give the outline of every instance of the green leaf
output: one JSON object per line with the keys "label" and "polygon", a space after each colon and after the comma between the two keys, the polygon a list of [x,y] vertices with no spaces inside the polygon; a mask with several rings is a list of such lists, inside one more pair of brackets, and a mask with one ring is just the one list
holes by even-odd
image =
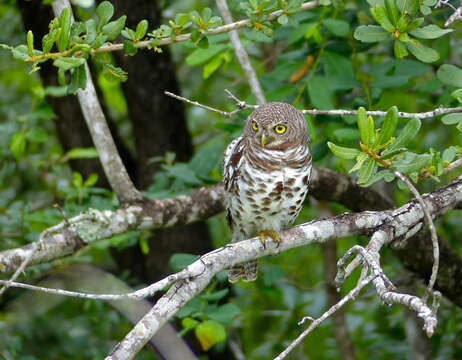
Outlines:
{"label": "green leaf", "polygon": [[128,79],[127,72],[126,72],[120,68],[108,63],[104,62],[102,63],[103,67],[103,74],[107,80],[112,81],[117,81],[124,82]]}
{"label": "green leaf", "polygon": [[199,323],[199,321],[189,317],[185,317],[187,318],[183,318],[181,322],[182,326],[186,329],[194,329]]}
{"label": "green leaf", "polygon": [[210,312],[205,313],[209,319],[217,321],[223,324],[231,324],[233,319],[238,315],[242,312],[241,311],[239,307],[232,303],[227,303],[229,304],[222,305]]}
{"label": "green leaf", "polygon": [[86,27],[84,23],[80,22],[75,22],[71,25],[69,38],[71,42],[81,42],[80,35],[86,31]]}
{"label": "green leaf", "polygon": [[445,125],[452,125],[458,123],[462,121],[462,113],[452,113],[454,114],[449,114],[442,117],[441,120]]}
{"label": "green leaf", "polygon": [[69,151],[65,154],[63,158],[67,160],[78,159],[87,159],[96,158],[98,157],[98,153],[96,149],[92,147],[90,148],[74,148]]}
{"label": "green leaf", "polygon": [[98,175],[95,173],[93,173],[89,175],[89,176],[85,181],[83,185],[86,188],[94,186],[97,183],[98,179]]}
{"label": "green leaf", "polygon": [[395,39],[394,42],[394,54],[397,59],[402,59],[408,55],[408,52],[404,43],[398,39]]}
{"label": "green leaf", "polygon": [[461,133],[462,131],[462,122],[459,122],[457,126],[456,125],[457,131],[458,129]]}
{"label": "green leaf", "polygon": [[387,112],[383,123],[382,126],[378,140],[378,145],[382,145],[389,141],[392,136],[393,136],[397,126],[398,122],[398,110],[396,106],[392,106]]}
{"label": "green leaf", "polygon": [[84,58],[76,57],[65,57],[59,56],[54,60],[53,65],[65,71],[84,65],[86,60]]}
{"label": "green leaf", "polygon": [[351,173],[355,171],[360,170],[364,163],[369,157],[366,153],[361,152],[356,159],[357,162],[356,163],[349,171],[349,173]]}
{"label": "green leaf", "polygon": [[177,163],[171,166],[163,165],[162,164],[162,168],[167,171],[168,175],[173,178],[178,179],[187,184],[194,185],[203,185],[202,181],[197,177],[195,172],[188,164],[182,163]]}
{"label": "green leaf", "polygon": [[78,172],[73,172],[73,182],[74,186],[80,189],[81,188],[83,188],[83,179],[82,175]]}
{"label": "green leaf", "polygon": [[328,142],[327,144],[329,148],[337,157],[348,160],[352,160],[356,158],[361,152],[360,150],[353,148],[342,147],[331,142]]}
{"label": "green leaf", "polygon": [[285,14],[280,15],[277,19],[278,23],[282,25],[284,25],[288,23],[288,16]]}
{"label": "green leaf", "polygon": [[406,29],[409,33],[410,32],[415,29],[421,26],[424,21],[424,18],[422,17],[418,18],[417,18],[410,22]]}
{"label": "green leaf", "polygon": [[417,155],[413,154],[413,156],[409,156],[408,159],[403,160],[394,162],[392,166],[396,168],[396,170],[405,174],[409,174],[413,172],[418,172],[426,166],[432,165],[432,160],[433,156],[430,154],[425,154]]}
{"label": "green leaf", "polygon": [[396,0],[385,0],[385,5],[388,16],[392,23],[396,26],[398,22],[398,20],[400,16],[400,12],[397,7],[396,2]]}
{"label": "green leaf", "polygon": [[380,26],[372,25],[362,25],[355,29],[354,38],[360,41],[368,43],[371,42],[375,42],[382,41],[390,39],[391,35],[384,29]]}
{"label": "green leaf", "polygon": [[59,34],[59,30],[58,29],[54,29],[52,30],[42,38],[42,49],[44,53],[46,53],[50,52],[50,51],[53,46],[53,45],[57,39]]}
{"label": "green leaf", "polygon": [[202,12],[202,18],[204,22],[204,23],[208,23],[211,18],[212,14],[212,12],[210,8],[209,7],[205,7]]}
{"label": "green leaf", "polygon": [[43,129],[39,127],[32,127],[27,131],[26,136],[28,141],[35,143],[44,143],[48,140],[48,136],[47,132]]}
{"label": "green leaf", "polygon": [[437,61],[439,59],[439,55],[438,52],[430,48],[425,46],[418,41],[414,40],[407,43],[406,44],[407,47],[410,52],[418,59],[423,62],[430,63]]}
{"label": "green leaf", "polygon": [[375,127],[374,120],[372,116],[368,116],[368,132],[370,147],[374,147],[376,144],[375,131]]}
{"label": "green leaf", "polygon": [[198,325],[195,329],[195,333],[198,340],[203,350],[207,351],[216,344],[225,340],[226,340],[226,333],[224,328],[221,324],[216,321],[212,320],[208,320]]}
{"label": "green leaf", "polygon": [[366,111],[363,107],[360,107],[358,111],[357,119],[358,129],[359,129],[362,143],[367,146],[370,146],[369,128],[369,122]]}
{"label": "green leaf", "polygon": [[383,153],[386,154],[392,151],[406,146],[410,141],[414,139],[420,129],[421,123],[420,119],[416,118],[411,118],[405,126],[398,137],[391,144]]}
{"label": "green leaf", "polygon": [[169,265],[172,269],[175,272],[183,270],[186,267],[194,262],[199,258],[197,257],[199,256],[185,253],[175,253],[170,257],[169,261]]}
{"label": "green leaf", "polygon": [[456,90],[451,93],[451,96],[456,99],[461,103],[462,103],[462,88]]}
{"label": "green leaf", "polygon": [[386,174],[386,172],[390,172],[387,170],[383,170],[374,174],[368,181],[363,184],[362,185],[362,186],[367,187],[384,178],[385,178]]}
{"label": "green leaf", "polygon": [[120,33],[125,26],[126,18],[125,14],[118,19],[107,24],[103,26],[102,30],[103,34],[107,36],[107,40],[114,40]]}
{"label": "green leaf", "polygon": [[191,54],[186,57],[186,64],[190,66],[197,66],[202,65],[206,63],[219,54],[227,49],[227,45],[221,44],[213,44],[208,47],[208,49],[198,49],[194,50]]}
{"label": "green leaf", "polygon": [[27,46],[25,45],[20,45],[12,49],[12,54],[15,59],[23,60],[24,61],[29,57],[28,52]]}
{"label": "green leaf", "polygon": [[30,57],[34,55],[33,37],[33,33],[30,29],[27,34],[27,44],[28,54]]}
{"label": "green leaf", "polygon": [[148,28],[148,26],[149,24],[147,20],[143,19],[138,24],[136,28],[136,34],[135,38],[138,40],[141,40],[146,35]]}
{"label": "green leaf", "polygon": [[326,86],[326,78],[319,76],[312,76],[308,84],[308,92],[312,104],[314,108],[326,110],[335,108],[332,99],[332,94],[328,86]]}
{"label": "green leaf", "polygon": [[358,140],[360,136],[359,130],[355,128],[342,127],[335,130],[334,130],[333,134],[336,139],[341,142],[346,143],[347,143]]}
{"label": "green leaf", "polygon": [[189,21],[190,17],[190,15],[185,13],[179,13],[175,15],[175,22],[178,27],[182,27]]}
{"label": "green leaf", "polygon": [[445,84],[458,87],[462,87],[462,70],[456,66],[448,64],[444,64],[438,69],[437,74],[438,79]]}
{"label": "green leaf", "polygon": [[377,170],[377,163],[372,159],[370,158],[366,160],[366,161],[361,168],[358,174],[358,184],[362,186],[364,186],[375,173]]}
{"label": "green leaf", "polygon": [[86,74],[85,65],[81,65],[73,71],[71,78],[71,82],[67,88],[67,92],[72,94],[76,94],[78,89],[85,89],[86,87],[86,80],[87,82]]}
{"label": "green leaf", "polygon": [[135,47],[133,41],[128,40],[124,40],[123,45],[124,51],[126,55],[130,55],[131,56],[135,55],[138,51],[138,48]]}
{"label": "green leaf", "polygon": [[114,8],[112,4],[108,1],[103,1],[96,9],[96,14],[98,18],[98,29],[100,29],[105,25],[107,24],[114,14]]}
{"label": "green leaf", "polygon": [[127,27],[121,31],[121,35],[127,39],[130,40],[134,41],[136,39],[136,35],[135,31]]}
{"label": "green leaf", "polygon": [[209,78],[220,66],[223,62],[223,60],[222,56],[216,56],[203,67],[202,77],[205,79]]}
{"label": "green leaf", "polygon": [[388,32],[390,32],[390,33],[395,31],[395,25],[392,24],[385,9],[381,4],[378,4],[373,7],[371,7],[370,11],[375,20]]}
{"label": "green leaf", "polygon": [[97,27],[96,23],[94,19],[90,19],[85,22],[85,23],[87,34],[84,42],[87,44],[91,44],[95,41],[97,34]]}
{"label": "green leaf", "polygon": [[329,18],[330,19],[327,19],[323,20],[323,24],[326,29],[334,35],[340,37],[348,37],[350,31],[350,27],[349,23],[343,20],[341,20]]}
{"label": "green leaf", "polygon": [[197,297],[195,298],[194,298],[190,301],[181,309],[177,312],[176,316],[179,318],[183,318],[201,310],[203,302]]}
{"label": "green leaf", "polygon": [[452,146],[447,149],[444,150],[442,154],[442,159],[443,163],[447,162],[449,163],[453,161],[457,154],[458,153],[456,148]]}
{"label": "green leaf", "polygon": [[10,143],[10,150],[12,155],[16,160],[20,160],[23,156],[25,152],[26,146],[26,134],[23,132],[18,132],[20,133],[15,133],[12,137]]}
{"label": "green leaf", "polygon": [[409,149],[405,148],[399,148],[388,152],[384,152],[384,154],[380,156],[380,159],[385,160],[390,159],[395,156],[402,153],[406,152]]}
{"label": "green leaf", "polygon": [[59,20],[59,21],[61,28],[57,42],[57,46],[59,51],[63,51],[67,49],[69,42],[69,33],[71,25],[71,16],[70,9],[68,8],[64,8],[61,13]]}
{"label": "green leaf", "polygon": [[453,31],[453,29],[443,29],[436,25],[432,24],[422,27],[423,28],[418,28],[410,32],[411,35],[421,39],[435,39]]}
{"label": "green leaf", "polygon": [[209,294],[201,295],[200,298],[206,301],[217,301],[221,299],[227,295],[229,291],[229,289],[225,289]]}

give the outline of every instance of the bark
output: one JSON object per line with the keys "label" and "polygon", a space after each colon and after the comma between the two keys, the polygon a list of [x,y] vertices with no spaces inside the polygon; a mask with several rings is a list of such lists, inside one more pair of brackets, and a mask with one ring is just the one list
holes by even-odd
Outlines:
{"label": "bark", "polygon": [[[188,161],[193,152],[190,136],[188,132],[182,104],[175,100],[164,95],[165,90],[178,92],[178,85],[175,76],[175,69],[167,48],[163,48],[162,55],[151,51],[140,51],[133,57],[125,56],[121,53],[113,53],[118,65],[128,72],[128,79],[122,86],[127,101],[130,120],[132,124],[136,143],[137,156],[135,182],[139,189],[145,189],[153,182],[153,176],[160,166],[158,162],[149,162],[152,157],[161,156],[168,152],[175,152],[177,161]],[[114,252],[118,262],[122,267],[131,269],[132,273],[144,282],[157,280],[169,273],[168,260],[173,253],[184,252],[199,254],[212,250],[212,245],[205,222],[169,229],[158,229],[149,240],[150,253],[145,257],[137,246],[122,252]],[[156,1],[142,0],[127,1],[123,0],[114,0],[115,16],[127,15],[126,26],[134,29],[140,20],[148,19],[150,29],[157,27],[160,22],[160,13]]]}

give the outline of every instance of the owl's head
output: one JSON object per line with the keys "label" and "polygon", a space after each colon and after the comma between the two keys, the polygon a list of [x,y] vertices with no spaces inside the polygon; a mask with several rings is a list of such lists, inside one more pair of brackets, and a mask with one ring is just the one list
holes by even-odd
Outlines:
{"label": "owl's head", "polygon": [[309,135],[306,121],[302,113],[290,104],[279,102],[271,102],[260,106],[250,114],[247,120],[243,135],[250,138],[254,145],[262,147],[269,150],[284,150],[301,145],[305,146],[309,139]]}

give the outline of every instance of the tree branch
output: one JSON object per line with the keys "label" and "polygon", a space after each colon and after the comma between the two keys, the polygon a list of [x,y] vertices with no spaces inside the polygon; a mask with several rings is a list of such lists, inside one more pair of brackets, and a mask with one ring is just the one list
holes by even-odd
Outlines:
{"label": "tree branch", "polygon": [[[244,101],[240,100],[227,90],[225,90],[230,98],[231,98],[237,103],[237,109],[230,112],[223,111],[206,105],[201,104],[195,101],[173,94],[169,92],[165,92],[166,95],[173,97],[179,100],[205,109],[211,111],[219,113],[226,117],[230,117],[239,112],[245,110],[258,108],[258,105],[254,105],[248,104]],[[431,118],[445,114],[458,113],[462,112],[462,106],[449,108],[440,107],[431,111],[418,113],[398,112],[398,116],[404,118],[417,118],[421,119],[426,118]],[[349,110],[345,109],[329,110],[303,109],[305,110],[300,110],[303,114],[314,115],[312,116],[321,115],[334,116],[357,115],[359,110]],[[375,110],[373,111],[366,111],[366,114],[372,116],[385,116],[387,111]]]}
{"label": "tree branch", "polygon": [[[230,38],[234,48],[236,56],[237,57],[246,76],[250,86],[252,92],[256,99],[256,102],[260,105],[267,103],[262,89],[255,71],[252,66],[249,58],[247,53],[240,40],[237,30],[231,30],[229,33]],[[217,6],[226,25],[233,23],[233,19],[228,7],[226,0],[216,0]]]}
{"label": "tree branch", "polygon": [[[314,221],[289,229],[281,233],[281,241],[277,243],[268,243],[263,247],[258,237],[237,243],[233,243],[209,253],[184,269],[191,276],[174,284],[169,290],[115,348],[106,359],[132,359],[159,328],[189,301],[201,292],[218,272],[239,263],[263,256],[277,254],[289,249],[313,243],[322,243],[330,239],[335,239],[358,234],[375,233],[367,250],[371,254],[379,251],[382,246],[390,244],[393,240],[410,237],[423,227],[425,214],[418,200],[412,200],[403,206],[393,211],[367,212],[341,215],[327,219]],[[379,264],[372,259],[367,262],[374,276],[373,282],[380,297],[388,303],[399,303],[410,307],[425,320],[425,329],[428,335],[432,335],[436,320],[434,313],[417,297],[390,291],[387,282],[383,280],[384,276],[375,266]],[[422,197],[430,213],[434,216],[442,215],[462,202],[462,176],[447,186]]]}
{"label": "tree branch", "polygon": [[[122,203],[127,203],[139,201],[143,199],[143,197],[133,184],[119,155],[106,121],[105,117],[98,99],[88,66],[89,65],[85,64],[86,79],[86,89],[77,89],[77,94],[81,109],[88,127],[94,144],[98,152],[99,158],[107,178],[118,199]],[[71,22],[74,22],[71,7],[68,0],[57,0],[52,3],[53,12],[57,18],[65,7],[71,9]]]}

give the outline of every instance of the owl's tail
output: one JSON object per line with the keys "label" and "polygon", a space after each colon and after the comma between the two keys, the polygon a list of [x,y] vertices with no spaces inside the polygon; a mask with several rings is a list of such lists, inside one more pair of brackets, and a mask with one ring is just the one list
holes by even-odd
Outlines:
{"label": "owl's tail", "polygon": [[241,278],[243,281],[248,282],[254,281],[257,279],[258,271],[258,264],[257,260],[253,260],[248,262],[237,265],[229,269],[228,276],[228,281],[232,283],[236,282]]}

